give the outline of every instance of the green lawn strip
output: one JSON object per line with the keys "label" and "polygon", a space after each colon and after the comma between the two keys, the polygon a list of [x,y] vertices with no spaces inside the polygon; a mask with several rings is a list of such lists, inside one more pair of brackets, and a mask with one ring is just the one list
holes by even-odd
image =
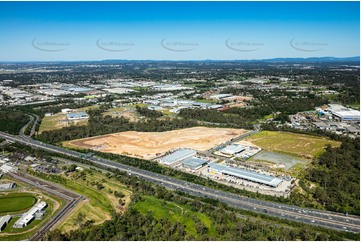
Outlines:
{"label": "green lawn strip", "polygon": [[79,210],[74,211],[74,213],[70,216],[66,218],[63,223],[60,224],[56,227],[63,232],[79,229],[79,225],[75,223],[77,216],[81,213],[85,215],[86,217],[85,221],[86,220],[92,220],[97,224],[104,222],[104,221],[109,216],[102,211],[103,210],[96,209],[90,204],[88,203],[84,203],[86,204],[81,204],[81,206],[76,208]]}
{"label": "green lawn strip", "polygon": [[268,114],[270,115],[266,115],[258,120],[259,121],[265,121],[271,118],[273,118],[273,114]]}
{"label": "green lawn strip", "polygon": [[141,103],[137,103],[139,104],[133,104],[126,106],[129,108],[136,108],[136,106],[143,107],[149,106],[149,104]]}
{"label": "green lawn strip", "polygon": [[[58,228],[62,231],[66,231],[78,228],[73,221],[79,213],[82,213],[90,216],[87,216],[87,219],[94,219],[95,223],[100,222],[93,217],[99,218],[102,222],[106,216],[104,216],[104,209],[96,210],[95,211],[94,206],[99,206],[90,200],[94,199],[92,195],[87,197],[91,198],[90,199],[89,204],[85,204],[77,211],[68,218],[64,223],[60,224]],[[88,182],[96,181],[100,182],[103,178],[107,181],[103,183],[104,188],[100,191],[95,190],[95,191],[103,194],[112,207],[113,209],[113,202],[108,199],[107,195],[109,190],[121,192],[126,196],[129,196],[131,192],[127,188],[124,184],[122,184],[115,180],[109,179],[105,175],[98,172],[92,171],[92,174],[87,173],[86,178]],[[85,181],[79,180],[80,183],[85,183]],[[77,184],[82,185],[77,182],[73,182]]]}
{"label": "green lawn strip", "polygon": [[100,181],[103,179],[107,181],[103,183],[104,187],[108,188],[107,187],[112,189],[113,190],[121,191],[126,193],[130,193],[130,192],[126,185],[123,184],[116,180],[107,178],[106,175],[96,172],[94,172],[94,170],[92,175],[87,174],[87,180],[90,181]]}
{"label": "green lawn strip", "polygon": [[101,208],[104,212],[109,212],[113,211],[112,206],[104,194],[101,192],[88,186],[67,179],[66,185],[62,184],[66,187],[76,192],[84,195],[88,197],[90,200],[91,205]]}

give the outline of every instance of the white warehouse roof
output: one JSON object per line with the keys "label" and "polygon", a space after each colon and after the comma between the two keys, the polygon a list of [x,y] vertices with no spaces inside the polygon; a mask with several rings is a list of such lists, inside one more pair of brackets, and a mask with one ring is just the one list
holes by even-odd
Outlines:
{"label": "white warehouse roof", "polygon": [[179,149],[171,154],[167,155],[160,159],[160,161],[167,164],[171,164],[175,162],[180,161],[193,156],[196,154],[196,151],[191,149]]}
{"label": "white warehouse roof", "polygon": [[188,167],[192,169],[196,169],[207,163],[208,163],[208,161],[200,158],[195,157],[191,157],[186,159],[182,162],[183,166],[184,166]]}
{"label": "white warehouse roof", "polygon": [[221,173],[224,174],[233,176],[247,180],[263,184],[274,187],[276,187],[283,181],[280,179],[272,176],[261,174],[256,172],[250,171],[240,168],[231,167],[224,165],[223,165],[216,163],[210,163],[209,166],[210,169]]}
{"label": "white warehouse roof", "polygon": [[34,218],[35,214],[36,213],[43,210],[47,205],[47,203],[43,201],[41,201],[35,205],[27,212],[23,214],[21,218],[17,221],[15,223],[13,227],[17,228],[21,228],[28,225],[29,222]]}
{"label": "white warehouse roof", "polygon": [[233,154],[239,153],[245,150],[245,147],[241,146],[242,145],[233,144],[231,145],[229,145],[220,150],[222,153],[234,155]]}
{"label": "white warehouse roof", "polygon": [[361,115],[360,111],[356,110],[353,110],[351,109],[347,111],[342,111],[332,112],[332,114],[342,118],[342,119],[347,120],[360,120],[360,113]]}

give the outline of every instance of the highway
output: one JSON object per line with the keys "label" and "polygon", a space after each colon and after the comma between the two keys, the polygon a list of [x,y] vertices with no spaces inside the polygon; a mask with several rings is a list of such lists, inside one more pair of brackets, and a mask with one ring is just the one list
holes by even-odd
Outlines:
{"label": "highway", "polygon": [[[29,137],[31,137],[35,134],[35,130],[40,118],[38,115],[34,114],[30,115],[28,115],[30,119],[29,119],[28,123],[23,126],[19,131],[19,136],[22,137],[26,137],[26,134],[25,136],[24,132],[31,123],[33,123],[31,131]],[[35,122],[34,119],[34,115],[35,117]]]}
{"label": "highway", "polygon": [[[182,191],[192,195],[216,199],[229,205],[240,209],[252,211],[289,220],[306,223],[316,226],[320,226],[332,229],[352,232],[356,233],[360,233],[360,220],[358,216],[348,216],[338,213],[306,208],[254,199],[230,193],[217,190],[203,186],[151,172],[122,164],[109,160],[98,157],[85,158],[94,164],[107,168],[112,168],[127,172],[128,174],[133,175],[143,179],[163,186],[170,189]],[[83,153],[65,149],[60,147],[40,142],[25,136],[18,136],[10,135],[6,133],[0,132],[0,137],[27,145],[33,148],[37,148],[56,153],[64,154],[70,156],[79,158]]]}

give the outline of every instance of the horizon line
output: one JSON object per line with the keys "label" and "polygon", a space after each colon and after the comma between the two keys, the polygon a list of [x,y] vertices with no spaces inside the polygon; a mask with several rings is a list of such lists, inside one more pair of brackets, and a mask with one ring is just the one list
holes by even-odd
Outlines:
{"label": "horizon line", "polygon": [[199,59],[195,60],[185,59],[102,59],[94,60],[96,59],[90,60],[17,60],[9,61],[11,60],[4,61],[0,60],[0,63],[11,63],[32,62],[91,62],[112,61],[161,61],[159,62],[166,61],[174,62],[177,61],[195,62],[204,61],[229,61],[233,62],[238,61],[263,61],[279,59],[291,60],[294,59],[300,59],[304,60],[311,59],[327,59],[325,58],[334,59],[347,59],[356,58],[360,59],[360,55],[356,56],[352,56],[340,57],[328,56],[306,57],[275,57],[271,58],[253,59]]}

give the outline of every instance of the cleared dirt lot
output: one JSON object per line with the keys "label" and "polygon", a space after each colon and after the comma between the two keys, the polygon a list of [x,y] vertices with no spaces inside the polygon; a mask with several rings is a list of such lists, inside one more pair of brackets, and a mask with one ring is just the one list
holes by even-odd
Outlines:
{"label": "cleared dirt lot", "polygon": [[198,127],[162,132],[139,132],[131,131],[118,133],[70,141],[63,144],[68,146],[91,149],[99,151],[126,155],[148,159],[155,158],[157,153],[164,153],[172,149],[179,148],[190,148],[201,151],[205,151],[213,147],[242,134],[248,131],[240,129],[216,128]]}

